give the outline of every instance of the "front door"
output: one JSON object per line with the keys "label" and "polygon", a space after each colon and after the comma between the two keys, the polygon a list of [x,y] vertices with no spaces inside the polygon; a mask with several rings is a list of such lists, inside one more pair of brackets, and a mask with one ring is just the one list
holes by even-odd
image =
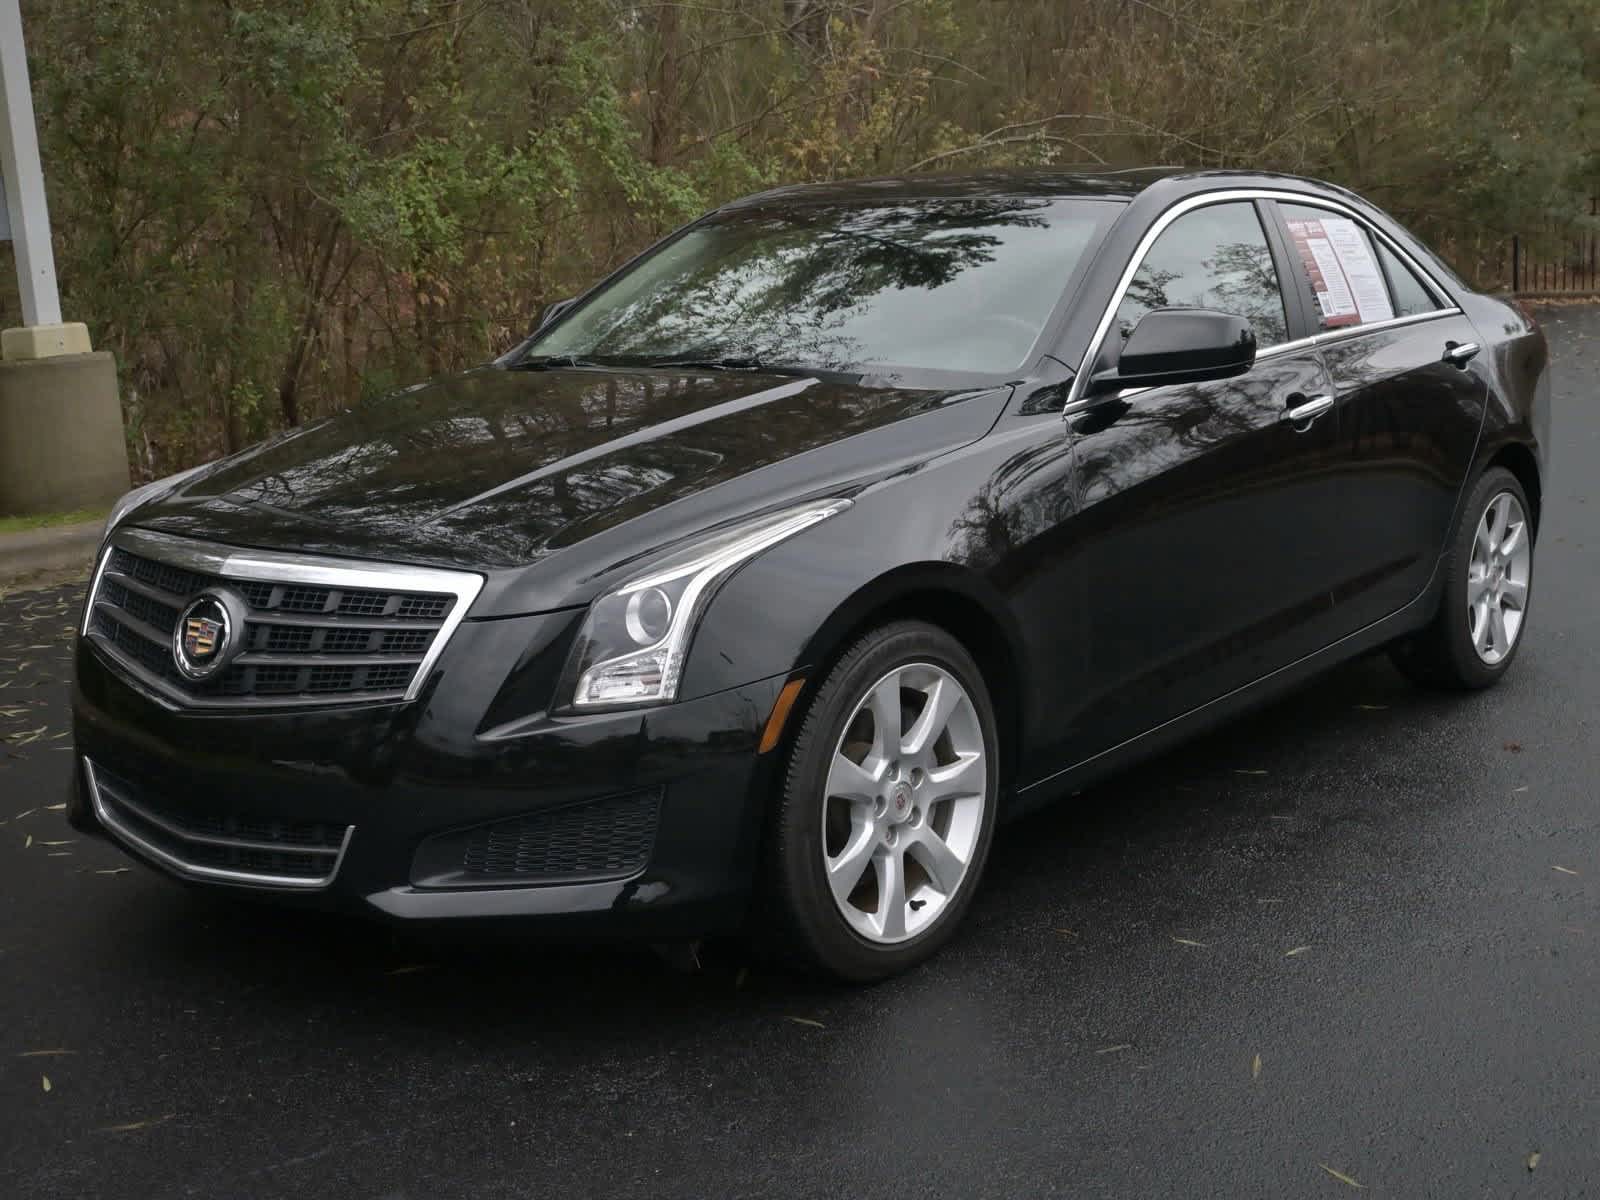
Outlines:
{"label": "front door", "polygon": [[[1069,416],[1084,535],[1076,541],[1064,583],[1085,616],[1085,642],[1073,656],[1066,761],[1081,760],[1242,686],[1333,641],[1331,589],[1340,574],[1331,533],[1338,519],[1337,416],[1329,400],[1332,386],[1314,346],[1288,344],[1304,319],[1297,303],[1286,309],[1280,283],[1285,247],[1268,238],[1254,202],[1231,201],[1201,207],[1177,217],[1153,243],[1122,300],[1096,365],[1109,365],[1138,318],[1155,307],[1204,307],[1246,316],[1259,342],[1256,366],[1235,379],[1137,391]],[[1295,421],[1292,410],[1318,414]]]}

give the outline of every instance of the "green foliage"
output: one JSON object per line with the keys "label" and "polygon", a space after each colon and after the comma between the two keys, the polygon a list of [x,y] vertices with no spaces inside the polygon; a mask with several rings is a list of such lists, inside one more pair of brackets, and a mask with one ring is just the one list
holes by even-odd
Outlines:
{"label": "green foliage", "polygon": [[141,475],[173,470],[417,378],[485,359],[523,336],[545,304],[576,291],[683,220],[736,195],[787,181],[907,171],[1099,161],[1262,166],[1322,176],[1363,191],[1443,248],[1463,273],[1489,285],[1501,280],[1507,237],[1584,213],[1600,174],[1600,29],[1592,0],[1016,0],[650,0],[27,0],[24,9],[66,311],[119,357],[133,456]]}

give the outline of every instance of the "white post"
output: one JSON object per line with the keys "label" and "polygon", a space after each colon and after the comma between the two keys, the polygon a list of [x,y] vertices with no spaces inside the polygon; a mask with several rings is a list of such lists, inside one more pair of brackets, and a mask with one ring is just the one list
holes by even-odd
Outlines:
{"label": "white post", "polygon": [[61,354],[90,352],[87,330],[82,324],[63,325],[61,314],[49,222],[20,13],[19,0],[0,0],[0,169],[10,221],[25,329],[3,331],[3,353],[5,358],[38,358]]}

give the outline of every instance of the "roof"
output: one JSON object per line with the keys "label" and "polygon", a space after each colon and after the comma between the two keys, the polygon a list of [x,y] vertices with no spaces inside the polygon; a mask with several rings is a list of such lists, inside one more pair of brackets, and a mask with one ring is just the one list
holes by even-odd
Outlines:
{"label": "roof", "polygon": [[786,203],[855,203],[943,197],[954,198],[985,195],[1081,196],[1129,200],[1160,179],[1193,173],[1193,168],[1177,166],[1147,166],[1122,169],[1064,167],[994,170],[944,174],[921,174],[791,185],[773,189],[736,200],[724,207],[733,208],[779,201]]}

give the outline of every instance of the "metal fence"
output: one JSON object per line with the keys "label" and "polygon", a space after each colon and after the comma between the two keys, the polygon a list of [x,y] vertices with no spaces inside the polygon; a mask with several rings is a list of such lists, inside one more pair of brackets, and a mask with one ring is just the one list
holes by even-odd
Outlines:
{"label": "metal fence", "polygon": [[1591,294],[1600,293],[1600,212],[1600,195],[1590,199],[1588,223],[1561,229],[1551,227],[1537,234],[1513,236],[1509,252],[1509,283],[1512,291],[1520,293],[1548,293]]}

